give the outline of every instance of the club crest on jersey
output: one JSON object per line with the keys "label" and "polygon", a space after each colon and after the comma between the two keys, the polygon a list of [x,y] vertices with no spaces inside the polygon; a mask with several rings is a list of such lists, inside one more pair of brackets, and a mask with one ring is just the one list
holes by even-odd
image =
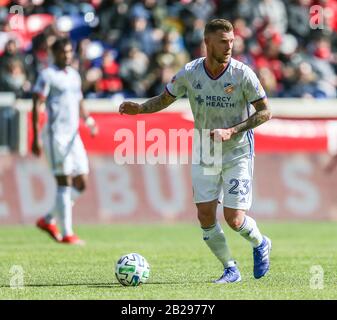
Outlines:
{"label": "club crest on jersey", "polygon": [[226,94],[230,94],[234,91],[234,87],[233,85],[229,83],[225,83],[224,86],[224,91]]}
{"label": "club crest on jersey", "polygon": [[192,85],[194,89],[196,89],[201,90],[202,88],[202,86],[200,82],[196,80],[194,80]]}

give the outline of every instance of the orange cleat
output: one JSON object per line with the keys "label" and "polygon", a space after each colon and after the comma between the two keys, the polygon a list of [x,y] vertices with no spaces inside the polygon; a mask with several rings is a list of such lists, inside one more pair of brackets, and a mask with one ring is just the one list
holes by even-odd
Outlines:
{"label": "orange cleat", "polygon": [[36,226],[40,229],[47,232],[52,238],[58,242],[62,240],[62,237],[60,233],[56,224],[47,223],[44,218],[44,216],[37,221]]}
{"label": "orange cleat", "polygon": [[76,245],[85,245],[85,241],[81,240],[78,236],[74,234],[75,235],[65,236],[63,237],[61,241],[62,243]]}

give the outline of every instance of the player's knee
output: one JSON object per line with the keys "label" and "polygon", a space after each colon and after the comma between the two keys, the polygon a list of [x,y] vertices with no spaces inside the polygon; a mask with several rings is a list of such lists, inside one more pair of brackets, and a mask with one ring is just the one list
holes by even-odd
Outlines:
{"label": "player's knee", "polygon": [[243,222],[243,220],[241,216],[234,216],[232,217],[227,217],[225,218],[228,225],[234,230],[239,230]]}
{"label": "player's knee", "polygon": [[84,192],[86,190],[87,186],[87,182],[86,178],[82,177],[75,177],[73,180],[73,187],[79,192]]}
{"label": "player's knee", "polygon": [[81,193],[85,191],[87,187],[86,182],[82,181],[84,182],[78,183],[75,185],[74,186],[78,192],[82,192]]}

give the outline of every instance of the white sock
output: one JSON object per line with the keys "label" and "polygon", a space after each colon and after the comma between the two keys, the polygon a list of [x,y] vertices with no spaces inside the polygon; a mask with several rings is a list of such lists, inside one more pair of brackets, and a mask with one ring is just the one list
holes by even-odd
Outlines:
{"label": "white sock", "polygon": [[72,205],[74,205],[79,196],[82,194],[79,190],[74,187],[71,187],[71,197]]}
{"label": "white sock", "polygon": [[258,228],[256,223],[254,219],[246,215],[242,225],[241,226],[237,231],[239,232],[241,236],[250,242],[253,247],[254,248],[258,247],[262,242],[263,241],[263,237]]}
{"label": "white sock", "polygon": [[207,245],[213,253],[221,262],[225,268],[235,266],[235,262],[232,258],[222,229],[220,224],[218,222],[209,228],[203,228],[203,239]]}
{"label": "white sock", "polygon": [[[58,204],[55,204],[52,210],[47,213],[44,217],[46,223],[51,224],[55,224],[56,222],[57,210],[58,210],[57,205]],[[74,205],[79,196],[83,193],[79,191],[79,190],[73,187],[71,189],[71,197],[72,205]]]}
{"label": "white sock", "polygon": [[72,224],[72,213],[71,192],[71,187],[69,186],[58,186],[57,191],[57,199],[58,217],[59,223],[61,230],[63,236],[66,236],[73,235]]}
{"label": "white sock", "polygon": [[47,224],[55,224],[56,222],[55,215],[56,217],[56,205],[49,213],[44,216],[44,219]]}
{"label": "white sock", "polygon": [[53,207],[44,217],[45,222],[49,224],[56,224],[57,208],[57,200],[55,197],[55,205],[54,203]]}

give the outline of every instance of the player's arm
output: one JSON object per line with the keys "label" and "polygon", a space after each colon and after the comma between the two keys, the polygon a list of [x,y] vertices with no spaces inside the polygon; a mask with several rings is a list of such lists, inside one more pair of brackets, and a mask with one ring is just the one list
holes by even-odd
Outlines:
{"label": "player's arm", "polygon": [[45,102],[45,98],[41,96],[41,95],[37,93],[33,93],[32,98],[33,103],[32,112],[32,118],[33,134],[32,149],[32,153],[37,156],[41,155],[42,148],[42,144],[39,138],[39,130],[38,126],[39,122],[39,113],[44,102]]}
{"label": "player's arm", "polygon": [[252,115],[245,121],[241,123],[240,123],[233,127],[233,134],[252,129],[258,126],[271,119],[272,117],[272,113],[269,106],[268,105],[267,98],[263,98],[263,99],[257,101],[252,104],[255,108],[256,112]]}
{"label": "player's arm", "polygon": [[79,107],[80,105],[80,116],[84,121],[86,125],[90,130],[91,135],[94,136],[98,133],[98,128],[95,120],[92,116],[91,117],[89,112],[86,108],[84,104],[84,100],[82,98],[80,101]]}
{"label": "player's arm", "polygon": [[256,127],[271,119],[272,117],[272,113],[268,104],[267,98],[264,98],[252,103],[255,108],[256,112],[244,121],[230,128],[224,129],[216,129],[211,131],[211,136],[217,141],[225,141],[230,139],[232,135],[255,128]]}
{"label": "player's arm", "polygon": [[176,98],[172,96],[166,91],[163,92],[163,93],[148,100],[142,104],[140,104],[132,102],[125,102],[120,105],[119,110],[120,114],[124,114],[134,115],[142,113],[143,114],[148,113],[152,113],[160,111],[166,108],[175,101]]}

